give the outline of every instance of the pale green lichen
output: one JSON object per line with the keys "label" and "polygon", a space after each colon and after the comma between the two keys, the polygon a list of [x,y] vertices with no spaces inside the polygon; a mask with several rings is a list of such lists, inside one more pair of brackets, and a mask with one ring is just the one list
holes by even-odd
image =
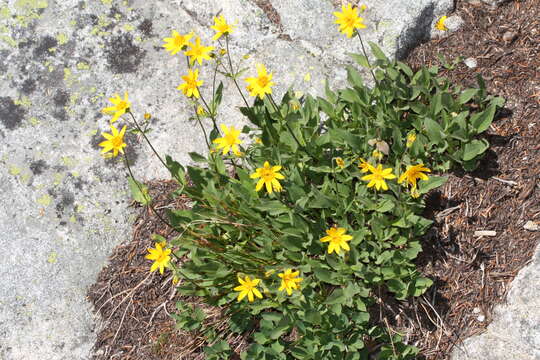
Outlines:
{"label": "pale green lichen", "polygon": [[76,218],[73,214],[69,219],[70,222],[72,223],[76,223]]}
{"label": "pale green lichen", "polygon": [[36,202],[41,205],[45,206],[45,207],[50,205],[52,201],[51,197],[49,195],[45,194],[37,199]]}
{"label": "pale green lichen", "polygon": [[128,32],[132,31],[136,28],[131,24],[124,24],[123,29]]}
{"label": "pale green lichen", "polygon": [[30,122],[32,126],[36,126],[39,125],[40,121],[36,117],[32,117],[29,119],[29,123]]}

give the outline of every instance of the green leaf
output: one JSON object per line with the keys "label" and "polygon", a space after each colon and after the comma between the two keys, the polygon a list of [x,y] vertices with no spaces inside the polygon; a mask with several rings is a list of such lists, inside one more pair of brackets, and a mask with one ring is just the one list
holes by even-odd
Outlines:
{"label": "green leaf", "polygon": [[339,285],[339,282],[333,279],[333,274],[330,270],[323,268],[319,266],[320,267],[314,267],[313,270],[315,276],[320,280],[327,283],[332,284]]}
{"label": "green leaf", "polygon": [[431,142],[437,143],[441,142],[441,141],[445,135],[444,135],[442,127],[435,121],[430,118],[425,117],[424,121],[424,125],[426,129],[427,134]]}
{"label": "green leaf", "polygon": [[188,154],[194,162],[198,162],[205,163],[207,162],[207,159],[203,156],[195,152],[189,152]]}
{"label": "green leaf", "polygon": [[460,94],[458,98],[458,102],[461,104],[464,104],[468,102],[478,93],[478,89],[466,89]]}
{"label": "green leaf", "polygon": [[489,147],[489,143],[484,139],[478,140],[474,139],[476,140],[473,140],[469,143],[465,144],[463,154],[463,161],[467,161],[471,160],[475,158],[486,151]]}
{"label": "green leaf", "polygon": [[471,117],[471,121],[472,125],[476,130],[477,134],[481,133],[488,129],[492,122],[496,111],[496,105],[490,104],[488,108],[480,113],[475,114]]}
{"label": "green leaf", "polygon": [[130,176],[129,178],[128,176],[128,182],[129,186],[132,196],[133,200],[134,200],[143,205],[147,205],[151,203],[151,198],[149,194],[148,193],[148,187],[145,185],[135,180]]}
{"label": "green leaf", "polygon": [[347,79],[351,85],[359,87],[363,87],[363,81],[362,77],[358,71],[353,67],[349,65],[346,67],[347,75]]}
{"label": "green leaf", "polygon": [[423,180],[418,182],[418,189],[420,194],[424,194],[428,192],[433,189],[434,189],[443,185],[447,182],[448,178],[449,177],[439,176],[429,176],[428,180],[424,181]]}
{"label": "green leaf", "polygon": [[346,301],[345,295],[343,289],[339,288],[336,288],[326,299],[325,304],[329,305],[338,304],[342,304]]}
{"label": "green leaf", "polygon": [[411,68],[406,64],[400,61],[397,61],[397,65],[407,76],[411,78],[413,76],[413,72]]}
{"label": "green leaf", "polygon": [[217,107],[221,104],[223,91],[223,83],[224,82],[220,81],[219,85],[218,85],[213,103],[214,105],[214,110],[217,110]]}
{"label": "green leaf", "polygon": [[342,129],[336,129],[334,128],[329,130],[330,136],[333,140],[338,140],[336,141],[342,142],[350,146],[353,150],[360,151],[364,144],[363,138],[359,136],[351,134],[349,131]]}
{"label": "green leaf", "polygon": [[370,68],[369,62],[367,58],[363,55],[352,53],[348,53],[348,55],[352,57],[354,61],[355,61],[361,66],[365,68]]}
{"label": "green leaf", "polygon": [[385,62],[388,62],[388,59],[378,45],[370,41],[368,41],[368,43],[371,48],[373,55],[379,60],[381,60]]}

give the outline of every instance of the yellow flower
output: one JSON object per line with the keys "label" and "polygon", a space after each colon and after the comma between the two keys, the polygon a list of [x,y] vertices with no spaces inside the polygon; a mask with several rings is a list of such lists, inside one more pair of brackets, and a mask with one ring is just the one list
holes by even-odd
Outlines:
{"label": "yellow flower", "polygon": [[330,254],[335,251],[337,255],[340,253],[340,249],[347,251],[351,250],[347,242],[353,239],[353,237],[345,234],[347,229],[343,228],[338,228],[334,226],[326,231],[327,236],[320,239],[321,242],[329,242],[328,253]]}
{"label": "yellow flower", "polygon": [[182,91],[187,97],[193,97],[199,98],[200,94],[198,88],[200,86],[203,84],[203,80],[198,80],[198,69],[193,70],[189,69],[188,71],[188,75],[181,77],[185,82],[177,87],[177,89]]}
{"label": "yellow flower", "polygon": [[267,191],[270,195],[274,191],[278,192],[282,190],[282,187],[278,180],[284,179],[286,177],[279,173],[282,167],[278,165],[274,166],[270,166],[269,162],[267,160],[261,168],[257,168],[255,173],[250,175],[251,179],[260,178],[256,186],[256,192],[262,189],[263,185],[265,185]]}
{"label": "yellow flower", "polygon": [[241,153],[237,145],[243,143],[239,138],[240,134],[240,130],[235,129],[233,125],[229,128],[225,125],[221,123],[220,127],[225,136],[213,140],[213,144],[218,144],[217,148],[222,149],[222,154],[224,155],[232,149],[233,153],[237,156],[240,156]]}
{"label": "yellow flower", "polygon": [[149,260],[155,260],[150,269],[150,272],[152,272],[159,268],[160,273],[162,274],[164,273],[164,269],[168,264],[171,258],[170,255],[172,249],[162,249],[166,245],[163,243],[156,243],[154,248],[146,249],[150,253],[144,257]]}
{"label": "yellow flower", "polygon": [[106,133],[102,133],[102,136],[107,139],[99,144],[99,146],[103,147],[101,153],[106,153],[112,150],[113,152],[113,157],[116,157],[118,154],[118,152],[124,153],[123,148],[127,146],[124,142],[123,139],[126,129],[125,124],[119,133],[117,129],[114,125],[110,125],[112,134]]}
{"label": "yellow flower", "polygon": [[249,276],[245,276],[243,281],[239,275],[238,280],[241,285],[234,288],[234,290],[239,292],[237,299],[238,303],[247,295],[249,302],[254,302],[254,295],[260,299],[262,299],[262,295],[256,287],[259,283],[260,279],[256,279],[251,280]]}
{"label": "yellow flower", "polygon": [[445,24],[445,22],[447,18],[447,16],[442,16],[437,22],[436,21],[435,28],[441,31],[447,31],[448,29]]}
{"label": "yellow flower", "polygon": [[417,188],[417,180],[428,180],[429,177],[423,172],[431,172],[431,170],[427,168],[422,164],[414,165],[415,166],[408,165],[406,171],[398,178],[398,183],[401,183],[406,180],[410,184],[411,184],[413,188]]}
{"label": "yellow flower", "polygon": [[171,55],[174,55],[180,51],[185,49],[188,45],[191,38],[194,34],[191,32],[185,35],[180,35],[177,31],[173,30],[171,34],[171,37],[162,39],[166,42],[161,46],[171,53]]}
{"label": "yellow flower", "polygon": [[104,108],[102,111],[107,114],[114,114],[110,122],[113,123],[121,116],[126,113],[130,109],[131,105],[128,98],[128,94],[129,93],[125,92],[123,100],[118,94],[114,94],[114,97],[108,99],[114,106]]}
{"label": "yellow flower", "polygon": [[144,119],[148,121],[149,120],[153,117],[152,116],[150,113],[145,113],[144,115]]}
{"label": "yellow flower", "polygon": [[336,157],[338,158],[335,158],[336,163],[338,167],[342,169],[345,168],[345,164],[344,160],[340,157]]}
{"label": "yellow flower", "polygon": [[299,275],[299,271],[293,272],[292,273],[292,269],[286,269],[285,272],[278,274],[278,276],[282,279],[281,282],[280,288],[277,290],[281,291],[285,290],[289,296],[290,294],[291,296],[293,288],[294,289],[299,289],[299,288],[298,284],[304,279],[296,277]]}
{"label": "yellow flower", "polygon": [[363,22],[363,18],[358,16],[358,9],[351,6],[351,4],[346,4],[348,6],[342,5],[342,12],[334,12],[334,14],[337,18],[335,22],[339,25],[339,31],[347,35],[348,38],[351,38],[356,29],[362,29],[367,27]]}
{"label": "yellow flower", "polygon": [[374,158],[379,160],[380,161],[382,159],[384,155],[379,151],[378,150],[374,150],[372,153],[372,155]]}
{"label": "yellow flower", "polygon": [[191,49],[187,51],[186,50],[185,55],[190,57],[190,64],[193,65],[196,60],[202,66],[202,60],[210,60],[211,58],[209,54],[214,48],[213,46],[206,47],[200,44],[200,37],[196,37],[195,43],[189,43],[188,46]]}
{"label": "yellow flower", "polygon": [[360,168],[362,173],[366,173],[372,169],[373,167],[372,165],[368,163],[365,159],[361,158],[360,157],[358,167]]}
{"label": "yellow flower", "polygon": [[219,39],[222,35],[226,36],[232,33],[234,29],[235,25],[228,25],[223,15],[218,16],[220,17],[214,17],[215,26],[211,26],[212,29],[216,31],[216,33],[213,37],[212,39],[215,40]]}
{"label": "yellow flower", "polygon": [[257,145],[258,144],[262,145],[263,143],[261,138],[257,137],[254,139],[254,141]]}
{"label": "yellow flower", "polygon": [[271,88],[275,83],[271,81],[272,79],[272,73],[268,74],[266,69],[263,64],[258,64],[257,69],[258,77],[254,77],[246,78],[245,80],[248,84],[246,89],[250,92],[250,96],[259,96],[262,100],[266,94],[272,94],[272,90]]}
{"label": "yellow flower", "polygon": [[409,148],[413,145],[416,139],[416,134],[413,132],[412,132],[407,135],[406,147]]}
{"label": "yellow flower", "polygon": [[383,189],[384,190],[388,190],[388,187],[384,179],[394,179],[396,176],[392,172],[392,168],[387,168],[383,170],[382,166],[380,163],[376,168],[372,166],[369,170],[372,174],[366,175],[361,178],[363,180],[370,181],[367,185],[368,188],[375,186],[377,190]]}

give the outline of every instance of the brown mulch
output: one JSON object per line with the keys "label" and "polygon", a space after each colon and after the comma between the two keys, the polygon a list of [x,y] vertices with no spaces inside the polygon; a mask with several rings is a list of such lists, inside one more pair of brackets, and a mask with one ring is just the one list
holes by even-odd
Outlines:
{"label": "brown mulch", "polygon": [[[407,303],[381,302],[380,316],[385,318],[391,328],[405,335],[406,339],[420,348],[426,359],[448,359],[451,349],[467,337],[481,332],[490,324],[493,307],[504,301],[511,279],[529,262],[540,239],[540,233],[524,230],[523,225],[529,220],[540,222],[540,33],[540,0],[513,1],[496,9],[483,5],[474,5],[458,2],[456,11],[465,21],[463,28],[445,38],[433,40],[420,46],[409,55],[407,62],[412,66],[441,65],[437,54],[443,55],[451,61],[458,56],[475,58],[479,64],[473,70],[461,63],[451,70],[440,69],[454,83],[474,87],[476,74],[484,77],[489,92],[507,98],[507,104],[485,135],[492,146],[474,173],[454,171],[446,185],[428,198],[427,216],[435,220],[435,225],[423,241],[424,250],[417,262],[420,270],[434,281],[434,285],[426,294]],[[142,207],[133,229],[133,240],[116,248],[108,266],[102,270],[97,281],[89,290],[88,297],[105,321],[98,334],[95,359],[163,360],[205,358],[202,354],[184,355],[197,346],[197,339],[175,330],[173,321],[169,315],[175,311],[175,302],[180,298],[175,293],[171,278],[148,273],[150,262],[144,258],[151,245],[150,235],[157,232],[167,238],[176,235],[147,210]],[[157,209],[163,216],[166,207],[185,208],[187,200],[180,198],[174,200],[168,195],[176,188],[173,181],[157,181],[148,184]],[[496,237],[475,237],[474,232],[480,230],[496,230]]]}

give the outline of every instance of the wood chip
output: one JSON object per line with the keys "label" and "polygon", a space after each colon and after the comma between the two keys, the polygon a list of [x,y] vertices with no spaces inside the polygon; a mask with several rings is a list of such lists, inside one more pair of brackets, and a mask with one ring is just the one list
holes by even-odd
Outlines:
{"label": "wood chip", "polygon": [[486,230],[482,230],[478,231],[475,231],[474,234],[475,237],[488,236],[492,237],[497,235],[497,233],[496,231]]}

